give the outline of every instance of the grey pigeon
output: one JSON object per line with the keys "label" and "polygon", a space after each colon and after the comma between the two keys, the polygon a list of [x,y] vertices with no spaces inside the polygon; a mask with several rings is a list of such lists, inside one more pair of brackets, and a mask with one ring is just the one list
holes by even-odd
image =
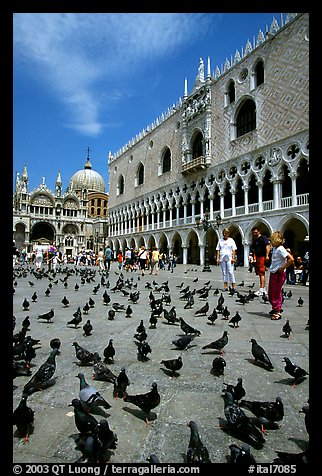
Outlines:
{"label": "grey pigeon", "polygon": [[182,336],[177,339],[172,340],[172,344],[173,344],[180,350],[186,350],[191,342],[192,342],[196,335],[195,334],[193,335],[188,335]]}
{"label": "grey pigeon", "polygon": [[256,363],[258,363],[258,362],[268,370],[273,370],[274,366],[272,365],[271,361],[263,347],[260,346],[255,339],[252,338],[250,342],[251,342],[252,346],[251,347],[251,351]]}
{"label": "grey pigeon", "polygon": [[50,353],[47,359],[38,369],[33,375],[30,380],[26,383],[23,389],[23,393],[30,395],[35,392],[46,388],[52,384],[56,382],[52,380],[52,378],[56,369],[56,356],[59,350],[55,349],[50,352]]}
{"label": "grey pigeon", "polygon": [[226,389],[224,389],[228,391],[232,394],[234,402],[234,403],[238,403],[246,394],[246,392],[243,386],[243,380],[240,376],[237,380],[237,383],[234,387],[234,385],[223,382],[224,385],[226,385]]}
{"label": "grey pigeon", "polygon": [[54,317],[54,309],[52,309],[48,312],[40,315],[38,315],[37,319],[47,320],[45,321],[49,322],[52,322],[52,318]]}
{"label": "grey pigeon", "polygon": [[212,363],[212,373],[216,376],[224,375],[224,371],[226,366],[226,362],[224,358],[220,356],[216,356],[218,357],[215,357]]}
{"label": "grey pigeon", "polygon": [[243,443],[241,447],[235,444],[230,444],[229,447],[230,450],[229,463],[234,464],[244,464],[249,466],[250,465],[257,464],[255,459],[253,455],[251,454],[250,447],[247,443]]}
{"label": "grey pigeon", "polygon": [[202,347],[202,349],[211,349],[218,350],[220,354],[223,354],[224,353],[223,349],[228,343],[228,332],[225,330],[223,333],[222,337]]}
{"label": "grey pigeon", "polygon": [[292,386],[294,387],[305,379],[307,375],[309,375],[307,371],[297,365],[292,363],[290,359],[288,357],[284,357],[283,360],[285,363],[285,370],[290,376],[294,377],[294,380]]}
{"label": "grey pigeon", "polygon": [[197,316],[206,315],[208,313],[209,309],[209,303],[207,300],[206,304],[197,310],[196,310],[194,315]]}
{"label": "grey pigeon", "polygon": [[189,421],[188,425],[190,429],[190,436],[187,453],[187,463],[189,464],[212,463],[209,456],[209,452],[207,448],[202,441],[200,436],[198,427],[195,421]]}
{"label": "grey pigeon", "polygon": [[275,401],[256,401],[246,400],[242,399],[239,403],[239,406],[247,409],[253,413],[257,418],[261,424],[261,429],[264,434],[265,430],[264,426],[272,428],[280,428],[276,422],[283,420],[284,414],[284,408],[283,403],[281,397],[276,397]]}
{"label": "grey pigeon", "polygon": [[116,377],[114,381],[114,385],[113,394],[114,398],[123,398],[126,392],[127,387],[130,385],[130,381],[126,373],[126,369],[123,367],[120,372],[118,376]]}
{"label": "grey pigeon", "polygon": [[179,357],[175,359],[163,360],[161,361],[161,365],[164,365],[172,374],[172,376],[175,376],[177,371],[181,369],[183,365],[182,358],[181,356],[177,356]]}
{"label": "grey pigeon", "polygon": [[87,383],[85,378],[84,373],[80,372],[77,376],[80,381],[79,400],[80,400],[85,411],[90,412],[97,406],[101,406],[110,410],[111,406],[105,399],[96,389],[96,388],[91,385]]}
{"label": "grey pigeon", "polygon": [[285,324],[283,325],[282,330],[284,334],[284,335],[286,338],[290,338],[290,335],[292,331],[292,329],[290,325],[289,320],[286,320]]}
{"label": "grey pigeon", "polygon": [[149,392],[143,394],[129,395],[126,393],[124,397],[124,401],[133,404],[141,409],[144,414],[146,424],[148,425],[152,423],[151,416],[151,411],[157,407],[160,403],[160,395],[158,391],[157,383],[153,381],[151,388]]}
{"label": "grey pigeon", "polygon": [[255,447],[261,448],[265,442],[265,439],[262,434],[260,430],[255,426],[242,409],[238,405],[234,403],[232,394],[226,390],[222,396],[224,400],[224,414],[226,418],[228,425],[228,429],[238,434],[241,439],[245,439]]}
{"label": "grey pigeon", "polygon": [[29,444],[29,435],[33,432],[34,428],[34,412],[27,404],[27,395],[23,393],[20,402],[17,408],[13,412],[13,423],[17,428],[17,432],[19,437],[23,439],[23,445],[28,441]]}
{"label": "grey pigeon", "polygon": [[190,325],[181,317],[179,317],[181,330],[183,331],[185,335],[191,334],[195,334],[196,336],[200,336],[201,332]]}

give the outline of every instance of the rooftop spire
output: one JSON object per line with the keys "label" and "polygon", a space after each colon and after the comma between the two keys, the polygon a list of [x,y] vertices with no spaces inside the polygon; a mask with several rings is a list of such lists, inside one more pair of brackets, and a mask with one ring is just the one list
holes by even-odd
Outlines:
{"label": "rooftop spire", "polygon": [[87,160],[84,166],[85,169],[92,169],[92,165],[90,161],[90,148],[88,145],[87,152]]}

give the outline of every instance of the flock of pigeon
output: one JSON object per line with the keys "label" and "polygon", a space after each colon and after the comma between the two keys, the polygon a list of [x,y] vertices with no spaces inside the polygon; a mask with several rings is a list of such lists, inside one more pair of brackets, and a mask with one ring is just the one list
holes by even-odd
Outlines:
{"label": "flock of pigeon", "polygon": [[[221,389],[222,405],[214,416],[212,408],[210,418],[219,420],[219,429],[233,439],[227,447],[226,461],[211,460],[212,449],[210,440],[205,444],[200,434],[200,425],[196,418],[186,421],[189,432],[181,461],[189,464],[222,462],[253,464],[256,460],[256,451],[265,447],[268,435],[281,428],[281,422],[286,421],[282,396],[267,401],[246,397],[248,390],[243,384],[252,372],[251,366],[246,376],[244,368],[234,384],[225,382],[228,367],[233,365],[233,360],[228,359],[231,335],[240,332],[247,306],[254,301],[266,305],[266,298],[257,298],[253,291],[254,283],[248,286],[242,281],[237,290],[231,289],[226,294],[211,284],[211,278],[198,288],[198,278],[177,283],[170,289],[169,280],[161,281],[134,273],[101,271],[96,268],[61,267],[54,273],[43,269],[39,272],[30,267],[15,267],[13,276],[14,312],[19,308],[19,317],[13,315],[13,368],[14,392],[20,392],[19,403],[13,411],[14,436],[20,439],[21,445],[32,444],[32,434],[37,431],[37,414],[30,401],[37,400],[37,392],[47,392],[50,387],[59,388],[59,362],[64,359],[66,344],[75,348],[70,377],[80,379],[76,394],[66,398],[66,412],[72,406],[76,434],[72,434],[79,457],[78,462],[93,463],[120,462],[117,455],[122,427],[114,429],[110,427],[108,409],[112,414],[116,399],[121,400],[132,417],[143,420],[147,429],[152,432],[158,418],[158,412],[165,404],[160,386],[161,374],[169,378],[167,388],[180,384],[188,354],[198,351],[196,362],[210,357],[209,372],[202,376],[197,368],[199,381],[206,381],[212,375]],[[249,361],[270,379],[275,369],[268,352],[254,337],[249,336],[248,347]],[[286,354],[283,359],[286,378],[284,383],[294,389],[308,377],[308,371],[298,365],[294,357]],[[276,449],[276,462],[289,464],[309,462],[308,443],[302,452],[292,453]],[[142,375],[149,364],[147,375],[153,375],[148,389],[131,377],[134,353]],[[34,338],[41,323],[45,325],[55,337],[48,339]],[[145,459],[151,463],[169,463],[166,455],[159,456],[156,449]],[[125,341],[117,325],[120,321],[127,322],[126,330],[133,329],[131,341]],[[309,403],[308,398],[298,410],[305,415],[305,430],[309,436]],[[30,294],[17,303],[18,292],[21,281],[30,288]],[[292,329],[288,318],[281,327],[282,337],[291,339]],[[103,344],[94,350],[90,343],[97,328]],[[164,359],[154,360],[154,345],[161,342]],[[42,363],[37,357],[38,349],[48,348],[48,356]],[[58,302],[54,295],[57,288],[64,289],[64,298]],[[37,312],[38,301],[49,304],[46,312]],[[98,391],[94,381],[106,383],[106,389]],[[284,303],[293,298],[292,293],[284,291]],[[297,305],[302,308],[304,302],[301,296]],[[122,363],[117,351],[123,348]],[[128,391],[133,388],[142,388],[142,392]],[[173,305],[174,295],[181,306]],[[209,406],[201,397],[199,404]],[[171,332],[171,338],[166,349],[165,344]],[[90,317],[94,307],[96,318]],[[140,312],[135,311],[140,303]],[[194,360],[189,359],[190,368]]]}

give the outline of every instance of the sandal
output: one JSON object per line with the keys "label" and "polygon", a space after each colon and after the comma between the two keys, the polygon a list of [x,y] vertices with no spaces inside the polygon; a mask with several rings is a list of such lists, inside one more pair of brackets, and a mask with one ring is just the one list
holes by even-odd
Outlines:
{"label": "sandal", "polygon": [[282,316],[281,315],[279,312],[274,313],[271,317],[271,320],[280,320]]}

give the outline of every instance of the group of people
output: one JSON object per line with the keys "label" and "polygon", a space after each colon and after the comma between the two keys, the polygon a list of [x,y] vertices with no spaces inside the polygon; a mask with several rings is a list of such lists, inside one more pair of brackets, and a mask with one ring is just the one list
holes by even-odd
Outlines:
{"label": "group of people", "polygon": [[[274,231],[269,238],[261,233],[258,227],[254,226],[252,229],[253,242],[252,240],[252,250],[250,266],[255,269],[256,276],[259,276],[259,290],[254,293],[258,296],[267,295],[272,308],[270,312],[272,321],[281,319],[283,297],[282,294],[282,289],[289,273],[290,268],[296,266],[294,263],[294,258],[290,251],[283,246],[285,241],[283,235],[280,231]],[[230,284],[232,289],[235,289],[236,281],[234,272],[236,259],[236,253],[237,247],[235,242],[229,235],[229,229],[223,228],[223,236],[218,242],[216,249],[216,262],[221,265],[224,287],[224,291],[228,291]],[[268,291],[266,288],[266,270],[269,269],[269,274]],[[308,252],[307,254],[307,264],[308,262]]]}
{"label": "group of people", "polygon": [[143,244],[138,251],[131,248],[126,248],[123,256],[121,249],[118,253],[117,258],[118,268],[127,271],[133,271],[139,269],[143,276],[146,271],[150,271],[150,274],[158,274],[158,270],[165,270],[166,268],[172,272],[177,263],[177,258],[171,251],[168,257],[165,253],[160,252],[155,246],[149,251]]}

